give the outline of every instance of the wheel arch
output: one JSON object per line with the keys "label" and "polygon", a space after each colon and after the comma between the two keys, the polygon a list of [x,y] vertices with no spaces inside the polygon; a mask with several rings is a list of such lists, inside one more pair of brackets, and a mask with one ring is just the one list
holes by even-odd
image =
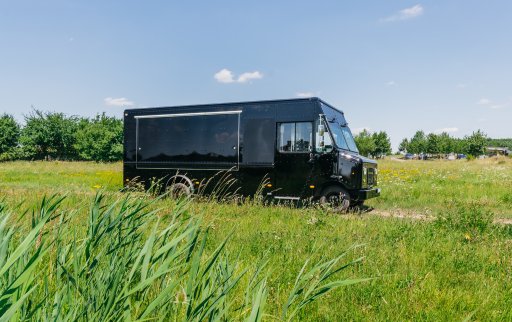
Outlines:
{"label": "wheel arch", "polygon": [[177,174],[172,176],[167,180],[165,187],[166,189],[176,183],[182,183],[186,185],[190,188],[191,192],[193,193],[195,192],[194,185],[191,179],[186,176],[187,175],[181,174]]}
{"label": "wheel arch", "polygon": [[325,182],[318,191],[317,195],[314,197],[318,198],[322,197],[327,190],[333,187],[337,187],[342,189],[346,191],[350,196],[351,199],[354,199],[354,196],[351,190],[341,182],[332,180],[332,181]]}

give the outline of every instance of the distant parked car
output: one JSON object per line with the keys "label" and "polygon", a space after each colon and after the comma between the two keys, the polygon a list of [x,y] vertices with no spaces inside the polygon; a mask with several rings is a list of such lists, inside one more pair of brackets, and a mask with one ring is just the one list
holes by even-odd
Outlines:
{"label": "distant parked car", "polygon": [[406,153],[404,156],[404,159],[410,160],[414,159],[414,155],[410,153]]}
{"label": "distant parked car", "polygon": [[465,159],[468,157],[464,154],[457,154],[457,159]]}

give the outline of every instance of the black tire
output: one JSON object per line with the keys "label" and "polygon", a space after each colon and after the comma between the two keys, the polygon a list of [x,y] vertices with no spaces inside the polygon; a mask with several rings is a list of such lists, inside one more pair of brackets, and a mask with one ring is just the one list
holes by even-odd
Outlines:
{"label": "black tire", "polygon": [[327,188],[323,191],[322,195],[319,200],[320,205],[329,207],[336,212],[347,212],[351,205],[351,201],[350,196],[347,191],[343,188],[338,186],[332,186]]}
{"label": "black tire", "polygon": [[362,208],[364,205],[364,200],[357,200],[359,201],[352,200],[351,203],[351,207],[355,207]]}
{"label": "black tire", "polygon": [[180,183],[174,183],[170,185],[167,189],[170,197],[174,199],[189,198],[192,194],[192,190],[187,184],[179,182]]}

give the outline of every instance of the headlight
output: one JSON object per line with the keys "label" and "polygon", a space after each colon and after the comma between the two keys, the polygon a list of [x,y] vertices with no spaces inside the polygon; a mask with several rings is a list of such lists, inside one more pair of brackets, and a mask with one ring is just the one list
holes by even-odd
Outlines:
{"label": "headlight", "polygon": [[368,175],[367,177],[368,170],[367,168],[363,166],[362,179],[362,187],[365,188],[367,187],[367,179]]}

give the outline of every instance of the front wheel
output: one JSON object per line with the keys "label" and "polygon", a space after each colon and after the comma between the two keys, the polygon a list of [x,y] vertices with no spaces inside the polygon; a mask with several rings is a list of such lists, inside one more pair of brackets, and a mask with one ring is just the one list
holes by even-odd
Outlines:
{"label": "front wheel", "polygon": [[347,212],[351,204],[350,196],[346,190],[340,187],[334,186],[326,189],[322,194],[319,200],[321,206],[326,206],[332,208],[336,212]]}
{"label": "front wheel", "polygon": [[359,201],[352,200],[351,203],[351,207],[358,208],[363,208],[364,204],[364,200],[357,200]]}

